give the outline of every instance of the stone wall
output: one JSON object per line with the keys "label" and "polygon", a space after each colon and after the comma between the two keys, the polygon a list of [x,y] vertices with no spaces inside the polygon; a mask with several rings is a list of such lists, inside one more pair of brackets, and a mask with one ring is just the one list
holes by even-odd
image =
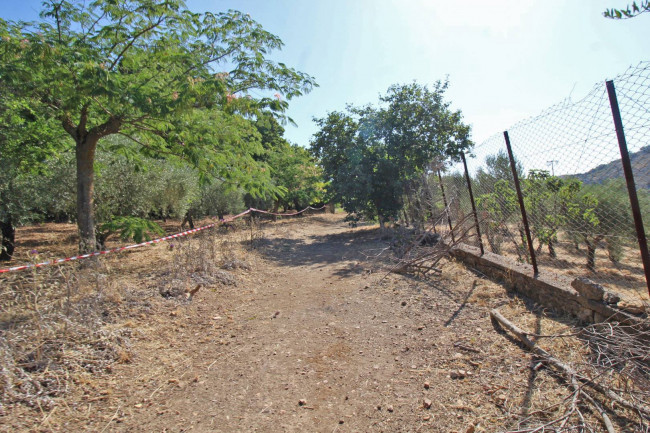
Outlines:
{"label": "stone wall", "polygon": [[624,322],[634,322],[637,316],[618,307],[619,297],[606,290],[601,286],[584,279],[575,279],[562,275],[541,270],[539,274],[535,276],[531,265],[517,263],[497,254],[486,252],[481,256],[479,248],[461,244],[454,247],[451,251],[451,255],[488,276],[505,284],[510,288],[542,305],[547,306],[559,312],[570,314],[587,323],[595,323],[607,320],[614,320]]}

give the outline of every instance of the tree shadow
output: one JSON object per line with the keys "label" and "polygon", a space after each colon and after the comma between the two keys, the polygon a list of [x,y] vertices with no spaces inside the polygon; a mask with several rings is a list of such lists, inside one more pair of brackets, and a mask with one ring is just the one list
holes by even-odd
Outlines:
{"label": "tree shadow", "polygon": [[[533,355],[530,361],[528,371],[528,375],[526,389],[521,405],[521,412],[520,416],[523,418],[527,418],[529,416],[535,389],[535,382],[538,372],[540,359]],[[542,316],[540,312],[533,312],[536,316],[535,327],[535,333],[539,335],[541,331]]]}
{"label": "tree shadow", "polygon": [[256,240],[256,247],[262,251],[268,259],[281,266],[291,267],[304,266],[315,266],[324,267],[335,263],[339,263],[343,266],[333,274],[341,277],[358,274],[364,271],[364,267],[356,262],[361,260],[365,261],[369,256],[363,252],[368,252],[380,246],[385,246],[386,242],[381,240],[377,230],[354,231],[350,230],[343,233],[322,235],[311,235],[301,239],[286,237],[265,238]]}
{"label": "tree shadow", "polygon": [[474,292],[477,286],[477,280],[474,280],[470,289],[465,295],[464,299],[460,305],[452,314],[449,319],[445,322],[444,327],[449,327],[465,308],[467,304],[469,299]]}

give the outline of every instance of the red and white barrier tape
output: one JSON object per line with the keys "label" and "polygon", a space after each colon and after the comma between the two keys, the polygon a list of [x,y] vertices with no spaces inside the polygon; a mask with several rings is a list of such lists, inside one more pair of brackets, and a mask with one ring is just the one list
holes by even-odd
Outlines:
{"label": "red and white barrier tape", "polygon": [[198,228],[192,229],[171,235],[131,245],[81,255],[47,261],[39,263],[34,263],[11,267],[10,268],[0,269],[0,274],[10,272],[23,270],[33,268],[37,268],[72,261],[118,252],[158,243],[181,237],[214,227],[214,226],[231,222],[250,213],[254,212],[278,216],[293,216],[298,215],[310,209],[315,210],[320,210],[325,207],[315,208],[309,206],[299,212],[288,214],[280,214],[251,208],[237,215],[227,218],[216,223],[209,224]]}

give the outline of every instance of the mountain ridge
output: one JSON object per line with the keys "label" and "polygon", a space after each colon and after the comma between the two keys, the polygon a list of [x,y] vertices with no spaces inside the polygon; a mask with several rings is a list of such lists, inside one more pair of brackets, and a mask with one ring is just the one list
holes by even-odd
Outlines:
{"label": "mountain ridge", "polygon": [[[576,178],[587,184],[601,184],[610,179],[624,178],[623,169],[620,158],[608,163],[600,165],[584,173],[577,174],[570,176]],[[630,153],[630,159],[637,189],[650,189],[650,146],[646,146],[637,152]]]}

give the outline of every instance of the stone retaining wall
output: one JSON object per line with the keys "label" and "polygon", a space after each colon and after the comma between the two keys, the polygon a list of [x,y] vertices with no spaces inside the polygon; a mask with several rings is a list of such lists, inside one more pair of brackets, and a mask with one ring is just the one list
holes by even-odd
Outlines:
{"label": "stone retaining wall", "polygon": [[[479,248],[461,244],[454,247],[451,251],[451,255],[488,276],[504,283],[510,288],[543,305],[552,308],[557,311],[572,315],[587,323],[596,323],[608,320],[614,320],[624,322],[635,322],[637,317],[617,307],[618,297],[608,292],[598,285],[591,283],[587,280],[576,280],[563,275],[542,271],[535,276],[531,265],[517,263],[497,254],[486,252],[481,256]],[[578,292],[574,287],[580,288],[585,284],[594,290]]]}

